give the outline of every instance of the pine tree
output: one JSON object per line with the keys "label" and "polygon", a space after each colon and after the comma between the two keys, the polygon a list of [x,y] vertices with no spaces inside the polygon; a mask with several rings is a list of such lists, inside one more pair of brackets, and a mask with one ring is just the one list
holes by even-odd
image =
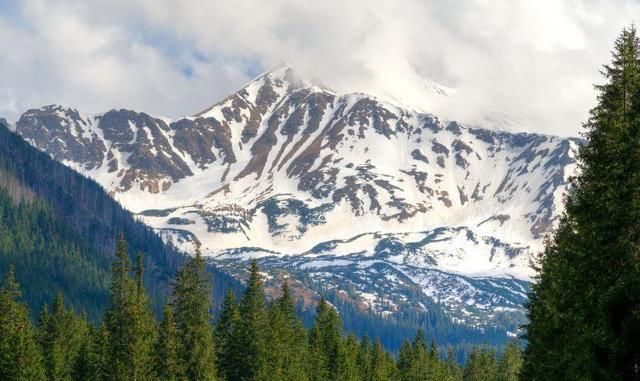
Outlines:
{"label": "pine tree", "polygon": [[143,257],[140,252],[137,256],[135,276],[135,287],[132,306],[130,323],[132,327],[131,348],[131,365],[132,381],[150,381],[155,378],[154,371],[153,346],[156,340],[157,329],[156,322],[150,307],[148,297],[144,288],[143,281]]}
{"label": "pine tree", "polygon": [[495,354],[495,351],[491,350],[488,346],[485,345],[479,348],[474,348],[470,354],[464,371],[463,380],[466,381],[495,381],[497,377],[497,366]]}
{"label": "pine tree", "polygon": [[296,314],[295,305],[295,300],[292,296],[287,281],[282,285],[282,296],[274,302],[268,314],[268,324],[265,328],[266,343],[269,343],[269,350],[265,352],[264,366],[260,368],[257,378],[258,380],[285,381],[304,381],[308,379],[308,371],[306,366],[307,354],[306,356],[307,342],[306,333],[301,321]]}
{"label": "pine tree", "polygon": [[372,344],[368,336],[364,335],[360,342],[358,346],[357,358],[357,362],[360,372],[362,380],[367,380],[370,378],[372,366],[372,361],[371,357],[372,351]]}
{"label": "pine tree", "polygon": [[88,323],[86,313],[83,313],[80,318],[81,324],[85,327],[84,332],[76,360],[73,365],[72,376],[72,381],[79,381],[93,379],[91,376],[91,359],[92,341],[95,333],[91,325]]}
{"label": "pine tree", "polygon": [[236,340],[238,347],[238,356],[245,361],[245,366],[239,370],[239,375],[241,380],[254,380],[261,370],[265,365],[267,346],[265,336],[267,320],[267,316],[265,302],[265,297],[262,288],[262,282],[256,260],[251,262],[250,276],[248,282],[239,306],[240,321],[237,331]]}
{"label": "pine tree", "polygon": [[579,150],[580,173],[572,182],[572,189],[566,200],[566,211],[555,234],[548,243],[538,265],[538,279],[533,285],[528,304],[527,345],[523,370],[523,380],[601,379],[605,380],[640,379],[640,269],[638,257],[640,240],[640,113],[640,46],[635,26],[623,30],[615,43],[612,63],[602,70],[606,83],[598,87],[598,104],[591,112],[586,128],[586,143]]}
{"label": "pine tree", "polygon": [[237,331],[240,318],[235,294],[229,287],[222,305],[220,316],[215,326],[215,338],[217,358],[218,373],[223,380],[230,381],[240,381],[239,371],[241,368],[241,361],[236,340]]}
{"label": "pine tree", "polygon": [[177,275],[173,298],[180,348],[181,359],[187,379],[191,381],[211,381],[216,379],[215,350],[211,325],[211,283],[205,267],[205,262],[198,248],[194,257],[187,261],[179,271]]}
{"label": "pine tree", "polygon": [[73,379],[74,370],[76,362],[88,331],[87,323],[76,315],[72,310],[67,310],[64,305],[62,294],[58,292],[54,301],[51,313],[49,313],[47,306],[43,308],[39,322],[37,338],[44,355],[44,362],[48,380],[55,381],[69,381]]}
{"label": "pine tree", "polygon": [[175,316],[171,307],[167,305],[164,309],[163,316],[163,320],[160,326],[158,340],[155,349],[155,373],[159,380],[168,381],[186,381],[184,373],[183,365],[180,358],[178,337]]}
{"label": "pine tree", "polygon": [[338,359],[337,379],[343,381],[359,381],[363,379],[362,369],[359,368],[358,363],[358,357],[359,345],[356,337],[351,333],[340,347]]}
{"label": "pine tree", "polygon": [[98,329],[93,331],[88,344],[89,346],[87,356],[87,365],[89,377],[85,378],[76,378],[76,381],[86,380],[99,381],[109,381],[111,373],[109,367],[110,354],[109,351],[109,333],[105,325],[103,325]]}
{"label": "pine tree", "polygon": [[431,379],[429,378],[432,366],[430,356],[427,349],[426,340],[423,333],[420,329],[416,334],[414,341],[411,343],[407,341],[402,345],[399,351],[398,366],[401,381],[425,381]]}
{"label": "pine tree", "polygon": [[107,332],[108,344],[107,363],[105,367],[110,381],[127,381],[131,380],[132,361],[131,356],[131,340],[133,336],[132,314],[134,291],[134,286],[130,275],[131,267],[124,237],[121,233],[118,240],[116,251],[116,259],[112,266],[111,304],[105,315],[105,328]]}
{"label": "pine tree", "polygon": [[310,357],[312,361],[310,379],[315,381],[330,380],[335,380],[337,376],[342,329],[342,323],[338,314],[334,308],[327,303],[324,297],[322,297],[317,307],[313,325],[309,333]]}
{"label": "pine tree", "polygon": [[105,320],[108,342],[107,365],[105,369],[110,381],[143,381],[153,379],[153,369],[152,346],[155,339],[155,321],[151,313],[147,297],[142,283],[143,275],[142,256],[138,255],[136,267],[135,281],[131,277],[131,268],[124,237],[120,235],[117,245],[116,260],[113,265],[111,297],[111,305],[106,314]]}
{"label": "pine tree", "polygon": [[395,364],[389,353],[383,349],[381,342],[377,341],[373,346],[372,361],[371,381],[390,381],[395,379]]}
{"label": "pine tree", "polygon": [[507,344],[504,354],[501,357],[498,363],[498,381],[518,381],[522,364],[522,349],[517,341],[514,341]]}
{"label": "pine tree", "polygon": [[16,280],[13,269],[9,269],[4,285],[0,290],[0,380],[7,381],[42,381],[46,379],[45,372],[42,362],[42,357],[36,341],[27,306],[18,301],[21,296],[19,285]]}

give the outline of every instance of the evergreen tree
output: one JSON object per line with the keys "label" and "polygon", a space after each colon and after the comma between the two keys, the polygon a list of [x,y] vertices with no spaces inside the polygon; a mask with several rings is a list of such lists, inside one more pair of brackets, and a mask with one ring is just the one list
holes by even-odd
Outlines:
{"label": "evergreen tree", "polygon": [[104,370],[108,373],[108,381],[143,381],[153,379],[153,369],[152,346],[155,339],[155,322],[149,307],[147,297],[142,282],[142,258],[139,254],[137,262],[135,281],[131,277],[130,261],[127,253],[126,242],[122,233],[117,241],[116,260],[113,265],[111,297],[111,305],[105,317],[105,325],[108,341],[107,365]]}
{"label": "evergreen tree", "polygon": [[42,381],[46,379],[41,354],[36,341],[29,315],[28,307],[19,301],[21,294],[19,285],[15,279],[13,269],[10,269],[3,286],[0,290],[0,380],[7,381]]}
{"label": "evergreen tree", "polygon": [[90,324],[88,323],[86,313],[83,313],[80,318],[81,324],[83,324],[85,328],[84,332],[76,360],[73,365],[72,376],[72,380],[75,381],[92,380],[91,363],[91,359],[92,341],[95,333]]}
{"label": "evergreen tree", "polygon": [[495,352],[485,345],[479,348],[474,348],[471,352],[464,371],[463,380],[466,381],[495,381],[497,377],[497,366]]}
{"label": "evergreen tree", "polygon": [[427,349],[425,337],[423,332],[420,329],[417,333],[413,343],[407,341],[400,347],[398,358],[398,364],[400,379],[404,381],[425,381],[430,379],[429,376],[431,369],[429,353]]}
{"label": "evergreen tree", "polygon": [[86,322],[75,315],[74,311],[65,309],[62,293],[58,292],[54,301],[51,313],[49,313],[47,306],[43,308],[40,319],[37,337],[44,356],[44,362],[48,381],[71,381],[73,378],[75,365],[86,337],[88,331],[88,327]]}
{"label": "evergreen tree", "polygon": [[211,283],[208,274],[205,269],[205,262],[198,248],[194,257],[188,260],[178,272],[173,296],[178,337],[179,337],[181,359],[187,379],[191,381],[210,381],[216,379],[215,353],[211,323]]}
{"label": "evergreen tree", "polygon": [[358,365],[358,357],[359,345],[356,337],[351,333],[340,347],[338,362],[337,379],[343,381],[360,381],[363,377],[362,369]]}
{"label": "evergreen tree", "polygon": [[304,381],[308,379],[308,373],[306,365],[307,357],[306,353],[307,347],[307,340],[306,333],[301,321],[296,314],[295,305],[295,300],[292,296],[287,281],[282,285],[282,296],[273,303],[268,314],[268,324],[265,328],[266,341],[269,345],[269,350],[265,352],[264,366],[260,370],[257,379],[261,380],[284,381]]}
{"label": "evergreen tree", "polygon": [[238,355],[241,360],[245,362],[243,367],[239,371],[240,380],[254,380],[260,373],[262,367],[266,366],[265,362],[266,358],[267,345],[265,336],[267,320],[265,301],[265,297],[262,288],[262,282],[256,260],[251,263],[250,275],[246,289],[241,300],[239,308],[240,320],[237,331],[236,340],[238,347]]}
{"label": "evergreen tree", "polygon": [[116,259],[112,266],[111,304],[105,316],[105,326],[108,340],[107,363],[104,369],[108,372],[108,380],[113,381],[127,381],[131,379],[131,340],[133,336],[133,328],[131,318],[134,289],[133,283],[130,277],[131,266],[129,257],[127,253],[126,242],[122,233],[117,240]]}
{"label": "evergreen tree", "polygon": [[135,276],[135,287],[131,315],[131,324],[133,330],[131,340],[131,361],[132,381],[152,381],[155,377],[154,372],[153,346],[156,340],[157,329],[156,322],[150,307],[148,297],[143,284],[143,257],[140,252],[137,256]]}
{"label": "evergreen tree", "polygon": [[217,358],[218,373],[223,380],[230,381],[240,381],[240,376],[239,371],[241,368],[241,361],[236,340],[237,331],[240,318],[235,293],[229,288],[223,302],[221,312],[215,327],[215,338]]}
{"label": "evergreen tree", "polygon": [[518,381],[522,364],[522,349],[517,341],[514,341],[507,344],[504,354],[501,357],[498,363],[498,381]]}
{"label": "evergreen tree", "polygon": [[315,381],[332,380],[336,380],[339,361],[338,360],[341,342],[342,323],[334,307],[330,306],[323,297],[322,297],[317,307],[314,322],[309,335],[311,370],[310,379]]}
{"label": "evergreen tree", "polygon": [[378,341],[373,345],[372,360],[371,381],[390,381],[395,379],[395,364],[392,358],[388,352],[384,350],[381,343]]}
{"label": "evergreen tree", "polygon": [[372,370],[373,366],[372,361],[373,345],[370,340],[368,336],[365,335],[360,342],[358,348],[357,357],[357,361],[358,367],[360,371],[361,377],[364,381],[371,379]]}
{"label": "evergreen tree", "polygon": [[586,128],[586,143],[579,150],[580,173],[572,182],[573,187],[566,200],[566,211],[555,234],[547,244],[538,266],[538,279],[533,285],[528,304],[527,345],[522,375],[525,380],[563,380],[574,379],[603,380],[640,379],[640,268],[638,258],[640,239],[640,122],[640,45],[635,26],[623,30],[615,43],[612,62],[602,70],[606,84],[598,86],[598,104],[591,112]]}
{"label": "evergreen tree", "polygon": [[175,316],[171,307],[167,305],[164,309],[163,320],[160,326],[157,344],[155,350],[155,356],[156,360],[155,367],[155,373],[159,380],[168,381],[186,381],[184,373],[183,365],[180,358],[178,337]]}
{"label": "evergreen tree", "polygon": [[90,377],[84,378],[76,378],[76,381],[86,380],[99,381],[106,381],[110,380],[109,357],[109,334],[105,325],[93,331],[89,341],[89,349],[87,354],[88,372]]}

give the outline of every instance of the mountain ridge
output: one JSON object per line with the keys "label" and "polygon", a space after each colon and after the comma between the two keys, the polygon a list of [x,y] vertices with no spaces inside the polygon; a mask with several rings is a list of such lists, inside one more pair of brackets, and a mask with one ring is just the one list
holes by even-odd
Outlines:
{"label": "mountain ridge", "polygon": [[[562,211],[562,201],[570,177],[576,168],[574,154],[581,140],[529,133],[513,133],[440,120],[435,115],[408,110],[365,94],[339,94],[309,81],[299,80],[291,68],[286,66],[260,76],[235,93],[194,116],[171,119],[128,110],[113,110],[92,117],[57,105],[26,111],[16,124],[16,130],[35,147],[101,183],[118,200],[177,245],[189,250],[196,241],[218,263],[245,261],[256,256],[285,268],[326,257],[350,263],[375,260],[406,276],[416,268],[433,274],[441,270],[460,285],[461,277],[530,280],[530,258],[541,247],[543,237],[551,232]],[[432,284],[410,275],[411,282],[433,298]],[[313,251],[317,247],[326,248],[321,254]],[[467,303],[463,300],[451,310]]]}

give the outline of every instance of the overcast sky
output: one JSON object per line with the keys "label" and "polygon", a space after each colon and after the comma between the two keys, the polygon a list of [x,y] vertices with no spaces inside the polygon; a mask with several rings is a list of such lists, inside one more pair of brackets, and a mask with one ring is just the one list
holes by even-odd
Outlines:
{"label": "overcast sky", "polygon": [[258,73],[288,61],[301,76],[316,79],[341,92],[388,88],[394,94],[405,91],[411,97],[413,85],[423,77],[453,88],[464,95],[464,112],[468,115],[493,106],[522,121],[528,130],[563,135],[576,135],[595,99],[592,84],[600,81],[599,66],[608,61],[612,44],[619,31],[640,15],[640,1],[606,0],[481,0],[447,1],[404,0],[320,0],[191,0],[0,0],[0,115],[14,121],[26,109],[54,103],[77,107],[92,114],[121,106],[164,116],[191,115],[229,94]]}

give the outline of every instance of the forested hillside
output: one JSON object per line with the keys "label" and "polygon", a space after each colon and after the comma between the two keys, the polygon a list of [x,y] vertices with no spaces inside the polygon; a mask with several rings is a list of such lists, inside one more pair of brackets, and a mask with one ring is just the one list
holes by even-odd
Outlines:
{"label": "forested hillside", "polygon": [[[170,288],[170,280],[184,259],[183,254],[167,245],[150,229],[135,219],[106,193],[99,185],[55,161],[27,144],[17,135],[10,131],[4,122],[0,122],[0,271],[6,272],[10,263],[14,265],[17,279],[23,284],[24,299],[33,310],[39,310],[43,302],[51,302],[57,289],[63,294],[68,304],[77,310],[85,310],[91,319],[100,319],[107,305],[110,263],[113,257],[115,239],[121,231],[128,237],[132,257],[138,252],[144,253],[146,271],[144,281],[149,290],[152,307],[158,315]],[[217,281],[226,284],[232,280],[223,274],[218,274]]]}
{"label": "forested hillside", "polygon": [[433,343],[429,343],[420,330],[414,339],[403,343],[396,357],[385,349],[379,340],[365,337],[361,340],[344,332],[342,320],[333,306],[323,298],[316,308],[311,329],[306,329],[296,313],[295,302],[287,283],[283,283],[278,297],[269,303],[265,297],[261,275],[255,260],[252,264],[245,291],[238,301],[232,290],[228,288],[220,316],[212,326],[211,280],[199,251],[177,272],[169,303],[164,306],[162,319],[159,323],[153,315],[142,279],[144,271],[142,257],[138,256],[134,265],[127,254],[127,244],[121,236],[112,268],[109,305],[102,324],[94,325],[65,306],[62,296],[57,296],[52,307],[42,308],[35,328],[28,317],[27,307],[20,301],[20,289],[11,269],[0,286],[0,379],[7,381],[29,380],[106,381],[154,381],[158,380],[207,381],[223,380],[232,381],[262,380],[267,381],[418,381],[427,380],[450,381],[515,381],[521,365],[521,350],[516,342],[511,343],[503,355],[497,357],[495,351],[486,346],[474,348],[465,367],[459,366],[452,352],[445,353]]}

